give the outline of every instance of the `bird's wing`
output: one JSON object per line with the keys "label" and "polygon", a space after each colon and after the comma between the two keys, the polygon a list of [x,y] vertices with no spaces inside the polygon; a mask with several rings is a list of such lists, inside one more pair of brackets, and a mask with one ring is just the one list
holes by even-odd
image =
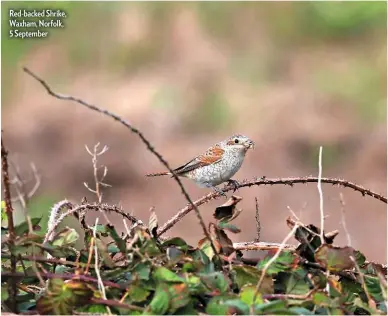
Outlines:
{"label": "bird's wing", "polygon": [[175,169],[174,171],[178,174],[182,174],[193,170],[202,167],[212,164],[217,163],[221,160],[224,152],[224,150],[217,146],[209,148],[204,154],[203,154],[196,157],[184,165]]}

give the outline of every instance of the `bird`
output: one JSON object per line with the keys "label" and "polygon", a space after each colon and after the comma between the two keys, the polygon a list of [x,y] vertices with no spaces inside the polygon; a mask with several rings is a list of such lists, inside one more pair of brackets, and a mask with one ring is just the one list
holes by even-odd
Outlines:
{"label": "bird", "polygon": [[[217,143],[209,148],[202,154],[197,156],[185,164],[173,170],[173,171],[177,176],[189,178],[202,188],[211,188],[215,191],[225,196],[225,193],[216,186],[225,182],[232,183],[235,187],[235,191],[238,187],[238,181],[230,179],[235,175],[242,165],[246,154],[248,150],[254,148],[255,144],[251,139],[246,136],[239,134],[235,134],[225,140]],[[159,172],[145,175],[148,177],[171,175],[172,177],[172,172]]]}

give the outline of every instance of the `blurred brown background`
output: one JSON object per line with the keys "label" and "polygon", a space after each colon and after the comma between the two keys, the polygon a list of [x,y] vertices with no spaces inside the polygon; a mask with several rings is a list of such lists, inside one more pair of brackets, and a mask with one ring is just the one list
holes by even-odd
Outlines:
{"label": "blurred brown background", "polygon": [[[7,146],[25,178],[29,178],[29,162],[33,160],[42,176],[42,184],[30,203],[30,210],[35,216],[47,213],[53,202],[66,198],[79,202],[84,195],[91,201],[96,198],[84,188],[83,182],[93,183],[92,163],[83,145],[91,147],[98,142],[111,148],[99,161],[109,169],[106,181],[114,187],[104,189],[104,201],[123,205],[124,209],[147,222],[150,207],[154,205],[161,225],[187,203],[171,178],[145,178],[144,174],[164,169],[137,137],[112,120],[73,103],[61,101],[49,96],[37,82],[22,72],[24,64],[46,79],[56,91],[77,96],[116,113],[140,129],[172,166],[177,167],[217,142],[237,132],[247,135],[256,142],[256,149],[249,153],[242,168],[235,178],[305,176],[318,174],[318,149],[323,146],[323,176],[344,178],[386,195],[387,156],[386,121],[386,4],[382,2],[338,2],[172,3],[151,2],[145,3],[64,2],[42,3],[2,3],[2,8],[2,126]],[[255,239],[254,196],[259,200],[263,241],[280,242],[289,231],[284,221],[290,214],[288,206],[306,223],[319,224],[319,202],[316,184],[243,188],[237,194],[244,198],[239,205],[244,211],[235,222],[244,232],[231,236],[235,242]],[[340,191],[344,194],[346,219],[353,246],[364,252],[370,260],[386,261],[387,205],[353,191],[323,184],[326,230],[340,229],[337,245],[347,244],[341,221]],[[9,7],[64,9],[68,15],[65,29],[51,29],[49,39],[12,40],[7,37]],[[190,213],[167,234],[180,235],[194,243],[203,235],[194,214]],[[224,202],[223,198],[200,207],[205,220],[210,220],[215,207]],[[210,191],[183,180],[194,200]],[[119,229],[123,229],[121,218],[111,215]]]}

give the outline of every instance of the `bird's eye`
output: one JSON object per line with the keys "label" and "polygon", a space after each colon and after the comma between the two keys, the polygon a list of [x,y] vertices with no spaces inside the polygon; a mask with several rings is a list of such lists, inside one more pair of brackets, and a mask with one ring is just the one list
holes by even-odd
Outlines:
{"label": "bird's eye", "polygon": [[240,140],[236,139],[233,141],[237,144],[240,142],[238,141]]}

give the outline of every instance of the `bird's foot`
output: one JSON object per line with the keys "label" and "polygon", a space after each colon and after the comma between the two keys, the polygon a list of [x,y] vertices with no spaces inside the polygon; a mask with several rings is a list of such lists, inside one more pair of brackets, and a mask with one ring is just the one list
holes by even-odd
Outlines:
{"label": "bird's foot", "polygon": [[240,183],[237,180],[229,179],[227,185],[232,185],[233,187],[233,194],[237,189],[238,191],[239,187]]}

